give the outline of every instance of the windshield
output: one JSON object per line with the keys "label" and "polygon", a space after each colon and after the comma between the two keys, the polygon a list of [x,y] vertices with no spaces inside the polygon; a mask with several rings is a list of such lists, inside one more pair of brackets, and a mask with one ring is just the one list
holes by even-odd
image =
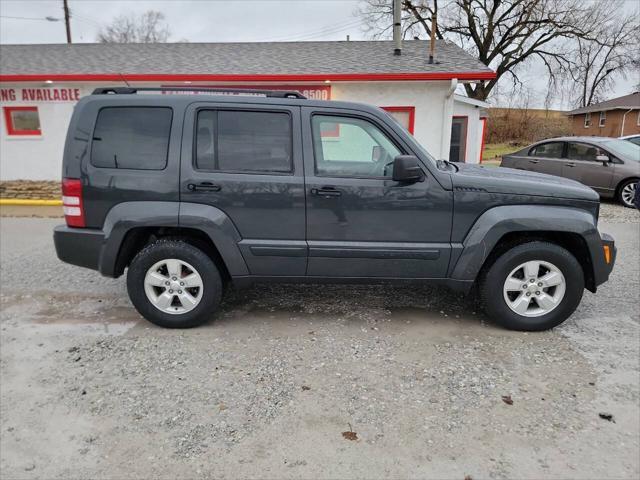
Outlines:
{"label": "windshield", "polygon": [[612,139],[610,140],[604,140],[600,142],[603,146],[618,156],[619,156],[626,160],[634,160],[640,162],[640,146],[634,144],[628,141],[616,139]]}

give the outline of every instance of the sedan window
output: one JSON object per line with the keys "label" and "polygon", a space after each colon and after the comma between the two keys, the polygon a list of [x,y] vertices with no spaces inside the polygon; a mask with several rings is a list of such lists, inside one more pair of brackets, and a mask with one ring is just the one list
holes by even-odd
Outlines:
{"label": "sedan window", "polygon": [[596,161],[598,155],[606,154],[602,150],[594,145],[588,144],[571,142],[568,144],[567,159],[578,160]]}
{"label": "sedan window", "polygon": [[564,142],[550,142],[548,143],[541,144],[533,148],[529,152],[529,156],[532,156],[548,158],[561,158],[563,154]]}

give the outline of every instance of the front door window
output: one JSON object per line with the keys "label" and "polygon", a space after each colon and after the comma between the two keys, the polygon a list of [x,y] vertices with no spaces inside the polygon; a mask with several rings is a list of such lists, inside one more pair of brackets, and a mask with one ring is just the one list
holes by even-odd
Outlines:
{"label": "front door window", "polygon": [[312,121],[315,161],[315,171],[318,176],[361,177],[386,178],[391,177],[393,160],[401,152],[379,128],[369,121],[357,118],[314,115]]}

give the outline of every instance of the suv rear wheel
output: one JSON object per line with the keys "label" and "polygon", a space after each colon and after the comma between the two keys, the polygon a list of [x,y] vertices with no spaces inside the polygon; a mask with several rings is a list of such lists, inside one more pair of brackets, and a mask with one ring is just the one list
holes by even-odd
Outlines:
{"label": "suv rear wheel", "polygon": [[481,298],[485,311],[490,318],[505,327],[516,330],[535,331],[544,330],[557,326],[569,317],[577,307],[582,297],[585,283],[582,267],[575,257],[565,249],[552,243],[535,241],[516,246],[503,253],[487,270],[481,280],[480,289]]}
{"label": "suv rear wheel", "polygon": [[169,328],[187,328],[197,326],[206,322],[218,307],[222,297],[222,281],[216,265],[206,253],[184,241],[161,239],[147,246],[137,254],[130,264],[127,276],[127,287],[130,299],[139,313],[154,324]]}

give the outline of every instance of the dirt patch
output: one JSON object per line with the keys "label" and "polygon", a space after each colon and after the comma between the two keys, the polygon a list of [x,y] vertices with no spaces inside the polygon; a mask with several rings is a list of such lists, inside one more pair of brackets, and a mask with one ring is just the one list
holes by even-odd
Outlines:
{"label": "dirt patch", "polygon": [[18,180],[0,181],[0,198],[31,199],[61,199],[61,185],[60,181],[40,181]]}

